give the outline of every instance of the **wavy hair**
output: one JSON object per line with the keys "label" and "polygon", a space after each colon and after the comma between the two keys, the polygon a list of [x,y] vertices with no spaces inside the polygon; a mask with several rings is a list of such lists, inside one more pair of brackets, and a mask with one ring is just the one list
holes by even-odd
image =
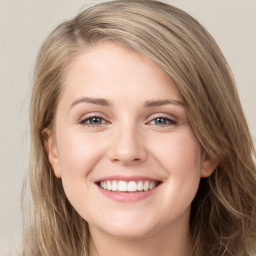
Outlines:
{"label": "wavy hair", "polygon": [[63,77],[67,68],[77,56],[87,49],[104,41],[113,41],[135,50],[157,63],[174,81],[183,98],[192,128],[198,140],[210,158],[215,159],[220,164],[210,177],[201,179],[198,192],[192,203],[190,225],[193,248],[193,255],[202,256],[253,256],[256,252],[256,189],[255,150],[240,103],[232,75],[226,60],[212,37],[196,20],[186,13],[167,4],[150,0],[118,0],[103,3],[84,10],[74,18],[59,25],[48,37],[41,48],[37,59],[30,108],[31,140],[30,170],[29,177],[33,203],[31,224],[25,236],[25,243],[23,255],[65,256],[69,255],[76,256],[88,255],[88,224],[78,214],[67,200],[60,180],[55,177],[44,147],[44,140],[42,130],[53,127],[57,105],[62,91]]}

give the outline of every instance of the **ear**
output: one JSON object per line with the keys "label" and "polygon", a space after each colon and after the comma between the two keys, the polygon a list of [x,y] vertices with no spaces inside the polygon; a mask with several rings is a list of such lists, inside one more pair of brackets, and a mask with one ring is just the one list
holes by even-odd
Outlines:
{"label": "ear", "polygon": [[202,153],[202,162],[201,173],[201,177],[204,178],[211,176],[214,171],[217,167],[219,163],[217,160],[213,159],[210,158],[208,154],[204,151]]}
{"label": "ear", "polygon": [[61,178],[61,174],[60,169],[59,160],[57,148],[56,141],[52,130],[48,128],[45,128],[42,132],[42,133],[44,140],[44,144],[48,157],[48,159],[52,167],[56,177],[59,178]]}

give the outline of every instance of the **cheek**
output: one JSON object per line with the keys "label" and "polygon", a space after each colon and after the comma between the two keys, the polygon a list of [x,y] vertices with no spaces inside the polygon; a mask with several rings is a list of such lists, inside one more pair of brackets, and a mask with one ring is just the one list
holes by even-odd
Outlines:
{"label": "cheek", "polygon": [[178,176],[187,175],[194,175],[198,173],[200,177],[201,165],[201,149],[200,145],[196,139],[192,132],[188,132],[184,133],[179,133],[171,134],[167,141],[166,138],[156,150],[158,153],[159,158],[159,162],[163,164],[166,170],[172,175],[180,175]]}
{"label": "cheek", "polygon": [[103,154],[104,148],[102,145],[100,147],[99,141],[95,137],[91,136],[87,136],[83,133],[74,131],[74,130],[63,132],[63,130],[58,133],[58,148],[59,162],[62,182],[65,193],[68,199],[74,207],[79,212],[86,212],[86,209],[82,209],[84,206],[84,201],[88,202],[93,199],[93,194],[89,185],[90,181],[90,174],[95,167],[99,161]]}
{"label": "cheek", "polygon": [[198,189],[199,184],[201,177],[201,149],[200,145],[192,133],[187,133],[173,134],[168,138],[169,143],[163,141],[162,145],[156,148],[155,155],[157,154],[158,163],[160,163],[165,171],[167,175],[168,183],[166,187],[166,196],[164,197],[166,200],[166,205],[173,205],[167,202],[176,202],[177,209],[189,207]]}
{"label": "cheek", "polygon": [[88,185],[90,181],[90,174],[97,164],[102,157],[104,148],[94,136],[87,136],[81,131],[70,130],[62,134],[62,132],[58,132],[59,140],[58,148],[59,160],[60,169],[63,186],[67,196],[72,203],[80,199],[81,195],[85,195],[85,190],[89,193],[90,186]]}
{"label": "cheek", "polygon": [[58,152],[60,163],[60,167],[62,174],[67,173],[70,175],[74,175],[85,176],[89,173],[91,169],[101,156],[103,151],[103,145],[101,145],[97,139],[96,141],[94,136],[87,136],[81,131],[71,130],[62,134],[59,131],[59,141],[57,137],[58,145]]}

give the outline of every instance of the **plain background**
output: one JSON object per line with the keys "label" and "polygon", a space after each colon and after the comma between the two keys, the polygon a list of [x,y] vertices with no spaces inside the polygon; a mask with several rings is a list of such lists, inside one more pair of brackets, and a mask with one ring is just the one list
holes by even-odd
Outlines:
{"label": "plain background", "polygon": [[[59,23],[73,16],[86,6],[101,1],[67,0],[0,0],[0,115],[1,119],[0,128],[0,255],[10,255],[8,252],[17,250],[21,237],[21,220],[20,201],[23,178],[28,166],[29,144],[28,108],[33,69],[36,54],[42,42],[51,30]],[[243,108],[255,142],[256,132],[256,53],[255,49],[256,43],[256,33],[255,29],[256,21],[256,0],[170,0],[165,1],[186,11],[200,21],[214,37],[228,61],[234,74]]]}

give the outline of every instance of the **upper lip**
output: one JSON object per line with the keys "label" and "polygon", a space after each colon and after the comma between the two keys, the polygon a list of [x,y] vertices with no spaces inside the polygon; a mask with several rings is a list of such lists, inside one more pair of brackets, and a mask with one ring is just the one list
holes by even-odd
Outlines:
{"label": "upper lip", "polygon": [[126,182],[133,181],[153,181],[162,182],[158,179],[152,178],[153,177],[141,176],[129,176],[119,175],[115,175],[113,176],[109,176],[103,177],[95,181],[95,183],[101,182],[109,180],[124,181],[128,181]]}

